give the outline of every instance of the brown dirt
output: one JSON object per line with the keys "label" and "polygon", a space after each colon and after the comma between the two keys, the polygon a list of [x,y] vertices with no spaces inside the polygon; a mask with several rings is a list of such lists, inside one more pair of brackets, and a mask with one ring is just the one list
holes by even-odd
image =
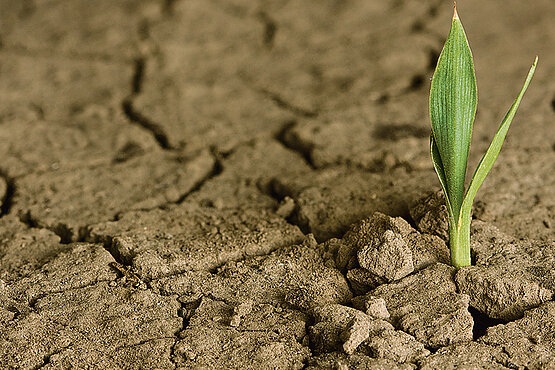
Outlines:
{"label": "brown dirt", "polygon": [[472,246],[474,266],[456,271],[446,263],[445,210],[436,191],[439,185],[429,159],[427,103],[430,78],[450,24],[451,3],[439,0],[369,1],[142,0],[0,1],[0,343],[0,368],[47,368],[172,369],[176,368],[389,369],[478,367],[542,369],[555,363],[555,232],[555,139],[552,132],[555,115],[555,30],[553,1],[467,0],[458,7],[474,53],[480,99],[470,158],[473,169],[514,97],[535,54],[540,55],[539,67],[511,128],[499,159],[476,198]]}

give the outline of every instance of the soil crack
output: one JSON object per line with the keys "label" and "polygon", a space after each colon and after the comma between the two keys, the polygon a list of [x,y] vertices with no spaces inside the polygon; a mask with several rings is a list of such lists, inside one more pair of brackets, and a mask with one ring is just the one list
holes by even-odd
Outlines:
{"label": "soil crack", "polygon": [[34,370],[38,370],[43,368],[50,364],[51,362],[51,358],[55,355],[62,353],[65,350],[71,347],[71,344],[69,344],[48,354],[43,357],[43,363],[33,368]]}
{"label": "soil crack", "polygon": [[182,194],[179,198],[175,203],[180,204],[184,202],[190,195],[196,192],[202,188],[205,183],[222,173],[224,168],[222,163],[223,161],[221,156],[214,150],[212,150],[212,155],[214,158],[214,164],[211,171],[205,176],[194,184],[186,193]]}
{"label": "soil crack", "polygon": [[171,348],[170,353],[170,360],[177,368],[177,362],[176,347],[178,343],[180,333],[187,329],[189,325],[190,321],[196,310],[200,306],[202,299],[202,297],[200,298],[188,303],[180,302],[181,306],[177,314],[183,319],[181,328],[175,333],[175,341]]}
{"label": "soil crack", "polygon": [[258,91],[265,95],[275,103],[278,107],[288,111],[292,113],[297,116],[308,118],[313,118],[318,116],[318,112],[316,111],[306,109],[295,105],[276,93],[263,88],[259,88]]}
{"label": "soil crack", "polygon": [[470,306],[469,306],[468,310],[473,318],[474,323],[472,331],[473,333],[473,340],[477,340],[486,334],[488,328],[494,326],[501,324],[507,324],[504,320],[492,318]]}
{"label": "soil crack", "polygon": [[88,226],[81,226],[78,231],[77,238],[73,239],[73,233],[70,227],[65,223],[61,221],[54,225],[41,226],[40,221],[31,215],[30,210],[25,213],[18,215],[19,220],[30,228],[41,229],[45,229],[50,231],[57,235],[60,239],[60,244],[69,244],[75,242],[87,242]]}
{"label": "soil crack", "polygon": [[143,80],[144,80],[144,73],[146,65],[146,58],[139,58],[135,60],[134,69],[134,73],[131,80],[131,94],[124,99],[121,104],[122,110],[129,120],[129,121],[142,127],[151,133],[162,148],[167,150],[172,148],[169,142],[168,136],[160,125],[152,121],[134,108],[133,103],[136,96],[141,93]]}
{"label": "soil crack", "polygon": [[[310,229],[306,222],[301,221],[299,214],[299,207],[296,202],[294,198],[286,194],[281,194],[276,190],[275,179],[271,181],[271,185],[267,191],[259,188],[258,190],[262,193],[276,200],[278,204],[275,214],[283,218],[288,223],[299,228],[299,229],[305,236],[311,233]],[[287,215],[281,210],[289,207],[288,202],[292,203],[292,210],[289,212],[287,209]]]}
{"label": "soil crack", "polygon": [[39,300],[40,300],[51,295],[64,293],[76,290],[88,288],[93,287],[103,282],[109,282],[113,280],[98,280],[91,283],[85,284],[78,286],[76,286],[65,289],[55,291],[51,291],[46,293],[40,294],[34,297],[30,300],[29,299],[28,305],[31,311],[35,311],[35,306]]}
{"label": "soil crack", "polygon": [[118,265],[130,269],[132,264],[124,258],[117,249],[114,244],[113,238],[109,235],[106,235],[101,238],[101,240],[93,239],[88,234],[87,239],[88,242],[100,242],[103,244],[103,248],[112,256]]}
{"label": "soil crack", "polygon": [[286,148],[299,154],[305,161],[308,166],[316,170],[317,168],[314,163],[311,155],[312,149],[312,145],[306,143],[301,140],[293,131],[297,124],[297,121],[290,121],[284,125],[280,131],[275,135],[274,139],[280,143]]}
{"label": "soil crack", "polygon": [[0,194],[3,197],[0,201],[0,217],[1,217],[10,213],[12,207],[15,190],[15,183],[14,179],[6,175],[4,172],[0,171],[0,177],[3,181],[5,183],[5,187],[3,196]]}

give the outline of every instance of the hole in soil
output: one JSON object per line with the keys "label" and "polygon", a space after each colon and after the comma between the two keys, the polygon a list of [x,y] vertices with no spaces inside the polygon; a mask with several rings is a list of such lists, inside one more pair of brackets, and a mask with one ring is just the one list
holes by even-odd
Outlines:
{"label": "hole in soil", "polygon": [[551,106],[554,112],[555,110],[555,95],[551,101]]}
{"label": "hole in soil", "polygon": [[302,221],[298,215],[298,209],[295,209],[292,214],[292,215],[286,218],[286,220],[289,224],[297,226],[305,236],[312,232],[310,228],[307,223]]}
{"label": "hole in soil", "polygon": [[25,224],[29,227],[32,228],[39,228],[36,221],[32,219],[29,212],[25,213],[27,214],[20,214],[19,217],[20,222],[24,223]]}
{"label": "hole in soil", "polygon": [[473,339],[476,340],[482,336],[485,335],[488,328],[497,325],[506,323],[500,319],[491,318],[485,314],[479,311],[472,307],[469,307],[469,311],[472,316],[474,321],[473,332]]}
{"label": "hole in soil", "polygon": [[71,230],[67,225],[61,223],[51,229],[52,233],[53,232],[60,237],[60,243],[63,244],[68,244],[72,242],[73,240],[73,234]]}
{"label": "hole in soil", "polygon": [[183,323],[182,327],[177,334],[187,328],[190,322],[190,320],[194,314],[196,310],[200,305],[202,301],[202,298],[199,298],[199,299],[186,303],[181,302],[181,306],[179,314],[183,319]]}

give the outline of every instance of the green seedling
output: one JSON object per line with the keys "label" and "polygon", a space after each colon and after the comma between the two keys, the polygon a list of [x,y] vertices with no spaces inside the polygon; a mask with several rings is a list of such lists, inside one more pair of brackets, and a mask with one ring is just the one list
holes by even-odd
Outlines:
{"label": "green seedling", "polygon": [[537,62],[536,58],[516,99],[510,108],[473,175],[469,185],[465,193],[465,178],[473,124],[477,105],[477,89],[472,54],[461,22],[455,8],[451,28],[440,56],[432,79],[429,104],[432,131],[430,140],[432,161],[446,198],[449,220],[450,253],[452,266],[459,267],[471,265],[470,248],[471,207],[477,191],[495,162],[512,120],[535,71]]}

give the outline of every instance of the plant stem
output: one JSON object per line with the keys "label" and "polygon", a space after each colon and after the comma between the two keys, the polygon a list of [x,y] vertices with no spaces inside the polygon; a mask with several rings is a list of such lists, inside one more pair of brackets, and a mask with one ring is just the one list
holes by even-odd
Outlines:
{"label": "plant stem", "polygon": [[456,223],[449,223],[450,249],[450,253],[451,263],[454,267],[458,268],[471,265],[470,244],[470,218],[463,217]]}

